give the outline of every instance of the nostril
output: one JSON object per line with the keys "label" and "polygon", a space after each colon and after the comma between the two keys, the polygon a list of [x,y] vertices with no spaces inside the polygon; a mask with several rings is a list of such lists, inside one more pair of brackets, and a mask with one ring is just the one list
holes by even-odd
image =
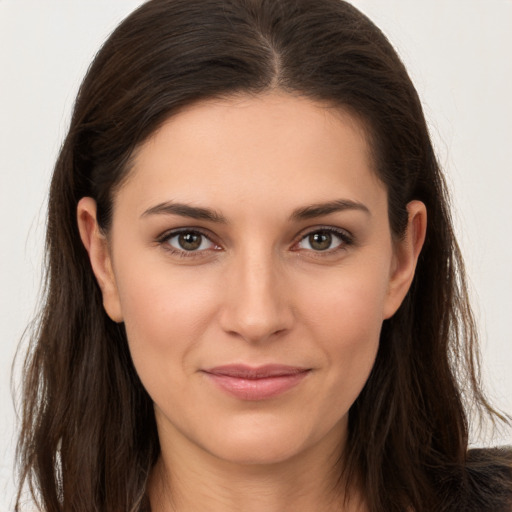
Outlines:
{"label": "nostril", "polygon": [[265,311],[260,311],[258,315],[254,310],[245,310],[240,303],[235,306],[229,307],[224,309],[221,319],[221,325],[224,331],[228,333],[232,336],[236,336],[250,342],[262,342],[275,339],[282,336],[291,328],[292,322],[292,315],[282,306],[270,308],[268,305]]}

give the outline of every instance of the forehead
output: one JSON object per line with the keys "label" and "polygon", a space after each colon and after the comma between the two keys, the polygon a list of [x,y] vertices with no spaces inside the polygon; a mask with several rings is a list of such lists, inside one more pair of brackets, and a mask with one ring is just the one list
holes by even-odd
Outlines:
{"label": "forehead", "polygon": [[177,200],[188,202],[219,202],[233,200],[255,203],[262,200],[278,202],[284,208],[293,208],[302,202],[321,202],[330,194],[334,197],[346,195],[357,201],[373,201],[375,194],[382,194],[382,185],[373,171],[370,147],[362,123],[347,112],[309,99],[280,92],[256,96],[235,96],[225,99],[214,99],[193,104],[169,119],[139,147],[134,156],[131,174],[119,193],[131,196],[141,211],[157,201]]}

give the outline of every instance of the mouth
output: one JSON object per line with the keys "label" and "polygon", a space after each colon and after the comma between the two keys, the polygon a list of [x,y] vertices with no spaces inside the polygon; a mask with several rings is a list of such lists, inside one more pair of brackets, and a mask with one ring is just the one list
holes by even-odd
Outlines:
{"label": "mouth", "polygon": [[254,367],[243,365],[226,365],[203,370],[203,373],[221,390],[241,400],[256,401],[274,398],[297,386],[310,373],[312,369],[283,365],[269,365]]}

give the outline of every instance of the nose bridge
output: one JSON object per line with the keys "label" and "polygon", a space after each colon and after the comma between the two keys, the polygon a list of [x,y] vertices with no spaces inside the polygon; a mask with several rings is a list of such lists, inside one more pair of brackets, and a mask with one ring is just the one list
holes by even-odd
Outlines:
{"label": "nose bridge", "polygon": [[232,334],[236,334],[249,341],[264,341],[273,335],[291,328],[292,314],[291,306],[286,298],[286,278],[277,256],[268,248],[258,248],[252,247],[235,256],[228,271],[226,297],[222,318],[224,330]]}

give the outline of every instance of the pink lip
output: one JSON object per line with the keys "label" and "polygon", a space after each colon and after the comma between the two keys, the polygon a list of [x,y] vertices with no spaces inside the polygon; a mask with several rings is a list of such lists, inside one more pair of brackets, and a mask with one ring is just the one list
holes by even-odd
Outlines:
{"label": "pink lip", "polygon": [[240,399],[256,401],[275,397],[296,386],[307,376],[310,370],[306,368],[295,367],[283,365],[268,365],[257,367],[252,367],[244,365],[226,365],[208,369],[203,371],[213,382],[223,390]]}

